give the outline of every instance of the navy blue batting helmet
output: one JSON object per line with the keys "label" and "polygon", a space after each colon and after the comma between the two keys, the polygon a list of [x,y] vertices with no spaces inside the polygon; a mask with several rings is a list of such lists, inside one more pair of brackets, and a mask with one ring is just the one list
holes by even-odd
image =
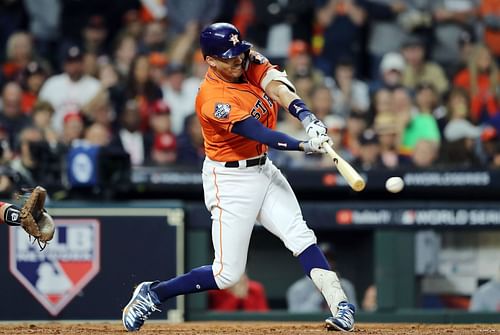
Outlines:
{"label": "navy blue batting helmet", "polygon": [[200,35],[200,43],[202,52],[204,57],[209,56],[215,56],[226,59],[235,57],[249,50],[252,46],[252,44],[242,40],[239,30],[234,25],[227,23],[214,23],[204,28]]}

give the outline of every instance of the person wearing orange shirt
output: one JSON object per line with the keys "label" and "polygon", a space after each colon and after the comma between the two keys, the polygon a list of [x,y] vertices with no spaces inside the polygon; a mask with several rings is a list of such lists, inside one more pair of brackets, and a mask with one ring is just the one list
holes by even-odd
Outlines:
{"label": "person wearing orange shirt", "polygon": [[[317,245],[316,236],[303,219],[299,204],[288,182],[267,156],[268,148],[301,151],[308,153],[325,153],[324,146],[331,143],[325,125],[311,113],[310,109],[295,92],[295,87],[288,79],[285,72],[280,71],[261,55],[251,49],[251,44],[242,40],[240,33],[233,25],[226,23],[215,23],[202,30],[200,37],[201,50],[209,68],[197,95],[195,109],[202,128],[206,158],[202,170],[205,204],[212,216],[212,239],[215,256],[212,265],[196,268],[181,276],[165,281],[143,282],[139,284],[123,311],[122,320],[127,331],[138,331],[150,314],[158,310],[162,302],[178,295],[232,287],[239,281],[245,270],[250,239],[255,222],[259,222],[262,226],[282,240],[284,244],[300,262],[304,270],[322,294],[333,315],[325,321],[327,330],[353,331],[355,307],[347,301],[336,274],[330,267],[324,255]],[[279,105],[284,107],[303,124],[309,140],[299,140],[275,130]]]}

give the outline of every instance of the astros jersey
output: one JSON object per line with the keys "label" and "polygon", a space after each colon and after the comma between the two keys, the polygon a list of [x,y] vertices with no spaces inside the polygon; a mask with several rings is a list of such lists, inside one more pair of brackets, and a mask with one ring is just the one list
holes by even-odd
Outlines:
{"label": "astros jersey", "polygon": [[245,75],[245,81],[236,83],[227,82],[220,78],[213,70],[209,69],[200,87],[196,100],[196,110],[202,129],[205,145],[205,153],[211,160],[224,162],[240,160],[258,156],[267,151],[267,146],[231,132],[233,126],[236,122],[241,121],[249,117],[254,117],[267,127],[272,129],[276,127],[278,105],[268,96],[260,86],[260,82],[267,70],[274,67],[267,62],[263,64],[251,64]]}

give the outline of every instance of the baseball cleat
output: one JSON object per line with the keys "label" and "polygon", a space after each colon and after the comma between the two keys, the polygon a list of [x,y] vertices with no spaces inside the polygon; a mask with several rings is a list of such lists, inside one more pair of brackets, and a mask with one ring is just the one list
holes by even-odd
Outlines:
{"label": "baseball cleat", "polygon": [[351,304],[344,301],[338,304],[338,311],[334,316],[330,317],[325,320],[325,326],[327,330],[342,331],[349,332],[354,330],[354,321],[355,307]]}
{"label": "baseball cleat", "polygon": [[161,303],[154,294],[150,291],[150,285],[156,282],[143,282],[138,285],[134,291],[131,299],[123,310],[122,319],[123,324],[127,331],[138,331],[151,314],[156,311],[162,311],[158,308]]}

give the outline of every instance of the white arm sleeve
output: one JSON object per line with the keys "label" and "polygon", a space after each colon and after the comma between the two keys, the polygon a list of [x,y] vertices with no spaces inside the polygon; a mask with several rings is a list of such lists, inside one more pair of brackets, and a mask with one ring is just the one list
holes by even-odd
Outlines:
{"label": "white arm sleeve", "polygon": [[296,91],[295,87],[294,86],[289,80],[287,76],[286,71],[280,71],[274,68],[273,68],[269,70],[268,70],[265,75],[263,79],[261,81],[261,88],[264,90],[269,83],[274,80],[279,81],[285,84],[291,91],[295,93]]}

